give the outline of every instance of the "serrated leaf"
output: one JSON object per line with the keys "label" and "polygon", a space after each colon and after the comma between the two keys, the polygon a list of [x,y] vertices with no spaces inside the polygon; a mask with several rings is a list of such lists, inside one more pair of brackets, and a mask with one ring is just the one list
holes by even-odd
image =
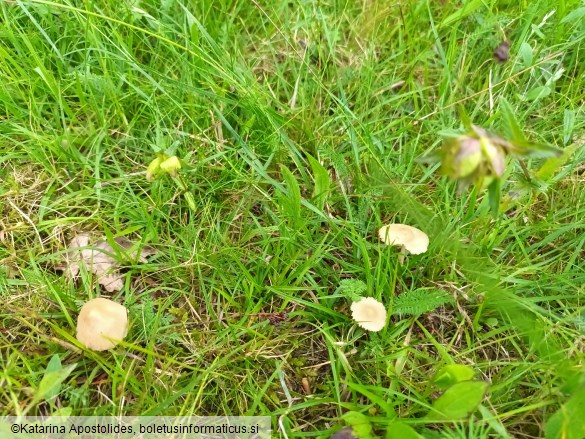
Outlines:
{"label": "serrated leaf", "polygon": [[393,314],[402,316],[407,315],[417,316],[433,310],[445,304],[454,302],[450,294],[442,290],[430,288],[419,288],[421,289],[407,291],[395,297],[393,305]]}
{"label": "serrated leaf", "polygon": [[542,143],[537,143],[525,141],[519,141],[513,143],[513,148],[512,153],[516,155],[533,158],[544,158],[556,156],[560,156],[563,150],[554,146]]}
{"label": "serrated leaf", "polygon": [[449,388],[435,401],[429,414],[427,419],[434,420],[455,420],[463,418],[471,414],[480,404],[488,388],[488,383],[481,381],[467,381],[457,383]]}
{"label": "serrated leaf", "polygon": [[510,152],[517,155],[537,157],[549,157],[555,155],[560,155],[561,150],[551,145],[531,142],[528,141],[525,136],[519,122],[516,117],[513,109],[506,99],[502,97],[500,100],[500,109],[505,121],[507,128],[512,139],[509,141],[505,147]]}
{"label": "serrated leaf", "polygon": [[307,155],[313,174],[314,182],[313,201],[316,207],[320,210],[322,210],[330,190],[330,177],[326,168],[310,155]]}
{"label": "serrated leaf", "polygon": [[438,387],[445,389],[459,382],[468,381],[474,377],[475,373],[473,369],[467,365],[455,364],[451,364],[443,367],[434,375],[433,381]]}
{"label": "serrated leaf", "polygon": [[424,437],[418,434],[413,428],[406,424],[402,422],[394,422],[388,426],[387,430],[386,439],[424,439]]}
{"label": "serrated leaf", "polygon": [[504,117],[504,119],[514,142],[527,142],[525,137],[522,129],[516,117],[513,109],[506,99],[502,97],[500,99],[500,103],[501,111]]}
{"label": "serrated leaf", "polygon": [[560,409],[547,421],[545,429],[545,439],[583,439],[585,436],[585,387],[582,387],[566,402],[562,405]]}
{"label": "serrated leaf", "polygon": [[362,295],[367,289],[366,284],[362,281],[358,279],[344,279],[341,280],[337,289],[336,290],[336,294],[344,295],[344,296],[353,301],[359,301]]}

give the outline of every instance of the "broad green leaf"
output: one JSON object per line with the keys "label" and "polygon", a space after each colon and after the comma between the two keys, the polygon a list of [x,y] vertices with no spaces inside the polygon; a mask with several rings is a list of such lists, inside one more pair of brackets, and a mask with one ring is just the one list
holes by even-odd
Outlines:
{"label": "broad green leaf", "polygon": [[563,144],[565,145],[569,144],[572,138],[575,122],[575,110],[564,109],[563,133]]}
{"label": "broad green leaf", "polygon": [[545,85],[541,86],[539,86],[534,88],[527,93],[524,99],[527,101],[535,102],[548,96],[552,91],[552,90],[549,86]]}
{"label": "broad green leaf", "polygon": [[76,363],[63,368],[57,355],[53,356],[41,381],[38,388],[35,393],[33,399],[34,403],[41,401],[50,399],[56,396],[60,392],[62,383],[70,374],[75,369]]}
{"label": "broad green leaf", "polygon": [[372,434],[372,427],[368,417],[358,412],[354,411],[350,411],[341,416],[347,425],[352,427],[352,431],[354,436],[358,439],[374,439],[374,436]]}
{"label": "broad green leaf", "polygon": [[584,17],[585,17],[585,7],[581,7],[572,11],[564,17],[561,21],[561,23],[578,22]]}
{"label": "broad green leaf", "polygon": [[[61,370],[62,366],[60,358],[57,354],[54,354],[47,365],[44,376],[47,376],[47,374],[57,372]],[[47,391],[43,399],[49,400],[56,396],[60,390],[60,384]],[[42,385],[42,380],[41,383]]]}
{"label": "broad green leaf", "polygon": [[531,66],[533,62],[533,51],[531,45],[526,42],[524,42],[520,45],[519,50],[519,54],[522,58],[524,66],[527,67]]}
{"label": "broad green leaf", "polygon": [[583,439],[585,436],[585,387],[581,387],[568,401],[564,403],[561,407],[547,422],[545,428],[545,439]]}
{"label": "broad green leaf", "polygon": [[308,154],[308,159],[312,169],[314,180],[313,202],[318,209],[322,210],[330,190],[330,179],[328,171],[324,166],[311,156]]}
{"label": "broad green leaf", "polygon": [[283,208],[283,213],[287,216],[291,227],[297,230],[300,228],[301,218],[301,193],[299,185],[295,177],[289,169],[281,165],[281,170],[287,190],[287,195],[281,197],[281,204]]}
{"label": "broad green leaf", "polygon": [[481,381],[463,381],[455,384],[449,388],[434,402],[431,410],[428,415],[429,420],[455,420],[463,418],[471,414],[478,406],[481,402],[488,388],[488,384]]}
{"label": "broad green leaf", "polygon": [[493,328],[497,326],[498,326],[499,322],[497,318],[491,317],[487,319],[486,318],[485,324]]}
{"label": "broad green leaf", "polygon": [[389,425],[387,429],[386,439],[424,439],[424,437],[418,434],[413,428],[406,424],[402,422],[396,422]]}
{"label": "broad green leaf", "polygon": [[445,389],[459,382],[468,381],[474,377],[475,373],[474,371],[470,366],[458,364],[451,364],[443,367],[434,375],[433,381],[438,387]]}
{"label": "broad green leaf", "polygon": [[71,407],[62,407],[52,412],[50,418],[49,416],[48,421],[56,424],[59,423],[64,424],[68,417],[72,416],[73,410]]}

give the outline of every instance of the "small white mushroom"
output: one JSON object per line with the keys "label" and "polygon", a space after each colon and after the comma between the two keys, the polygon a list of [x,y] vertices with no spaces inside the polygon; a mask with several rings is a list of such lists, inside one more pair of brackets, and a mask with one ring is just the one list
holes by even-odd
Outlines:
{"label": "small white mushroom", "polygon": [[402,224],[392,224],[381,227],[379,231],[379,238],[386,244],[400,246],[410,253],[415,255],[423,253],[427,251],[429,243],[429,238],[424,232],[414,227]]}
{"label": "small white mushroom", "polygon": [[83,345],[92,350],[101,351],[111,349],[117,345],[127,334],[128,330],[128,320],[127,311],[125,307],[108,299],[102,298],[96,298],[84,304],[79,313],[77,324],[77,332],[76,337]]}
{"label": "small white mushroom", "polygon": [[407,252],[416,255],[426,252],[429,244],[429,238],[424,232],[414,227],[402,224],[392,224],[381,227],[379,231],[379,237],[385,244],[398,246],[401,248],[400,263],[402,264],[404,260],[404,256]]}
{"label": "small white mushroom", "polygon": [[352,303],[351,308],[352,314],[352,318],[357,322],[359,326],[369,331],[376,332],[382,330],[386,323],[387,312],[383,304],[372,297],[368,297]]}

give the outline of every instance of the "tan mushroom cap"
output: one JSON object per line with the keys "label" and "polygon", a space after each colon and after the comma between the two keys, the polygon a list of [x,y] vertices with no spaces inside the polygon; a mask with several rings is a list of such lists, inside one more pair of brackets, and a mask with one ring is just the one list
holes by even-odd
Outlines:
{"label": "tan mushroom cap", "polygon": [[127,335],[128,329],[128,320],[127,311],[125,307],[111,300],[103,298],[96,298],[85,303],[81,309],[78,317],[76,338],[85,346],[90,349],[98,351],[102,351],[110,349],[114,347]]}
{"label": "tan mushroom cap", "polygon": [[352,312],[352,318],[357,322],[359,326],[369,331],[376,332],[380,331],[385,326],[387,314],[385,307],[382,303],[371,297],[367,297],[355,302],[353,302],[350,308]]}
{"label": "tan mushroom cap", "polygon": [[385,244],[392,245],[401,246],[410,253],[415,255],[423,253],[427,251],[429,243],[429,238],[424,232],[414,227],[402,224],[391,224],[382,227],[379,231],[379,237]]}

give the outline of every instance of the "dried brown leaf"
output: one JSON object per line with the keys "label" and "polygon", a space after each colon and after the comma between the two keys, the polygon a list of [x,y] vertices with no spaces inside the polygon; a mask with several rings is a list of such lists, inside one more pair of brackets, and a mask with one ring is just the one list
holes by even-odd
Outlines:
{"label": "dried brown leaf", "polygon": [[79,234],[74,237],[69,244],[67,256],[68,262],[68,273],[71,278],[77,278],[81,265],[87,271],[95,274],[99,284],[103,285],[108,292],[115,292],[121,290],[124,284],[123,279],[118,270],[120,266],[120,262],[118,256],[125,260],[137,260],[143,263],[147,261],[147,257],[153,255],[155,252],[152,247],[144,246],[141,250],[125,237],[118,237],[114,239],[119,248],[117,253],[107,241],[98,241],[94,247],[89,247],[90,237],[86,234]]}
{"label": "dried brown leaf", "polygon": [[127,238],[123,236],[118,237],[114,238],[115,243],[120,247],[121,252],[128,260],[133,261],[138,261],[142,263],[148,262],[147,258],[155,254],[156,250],[152,247],[147,245],[141,247]]}

